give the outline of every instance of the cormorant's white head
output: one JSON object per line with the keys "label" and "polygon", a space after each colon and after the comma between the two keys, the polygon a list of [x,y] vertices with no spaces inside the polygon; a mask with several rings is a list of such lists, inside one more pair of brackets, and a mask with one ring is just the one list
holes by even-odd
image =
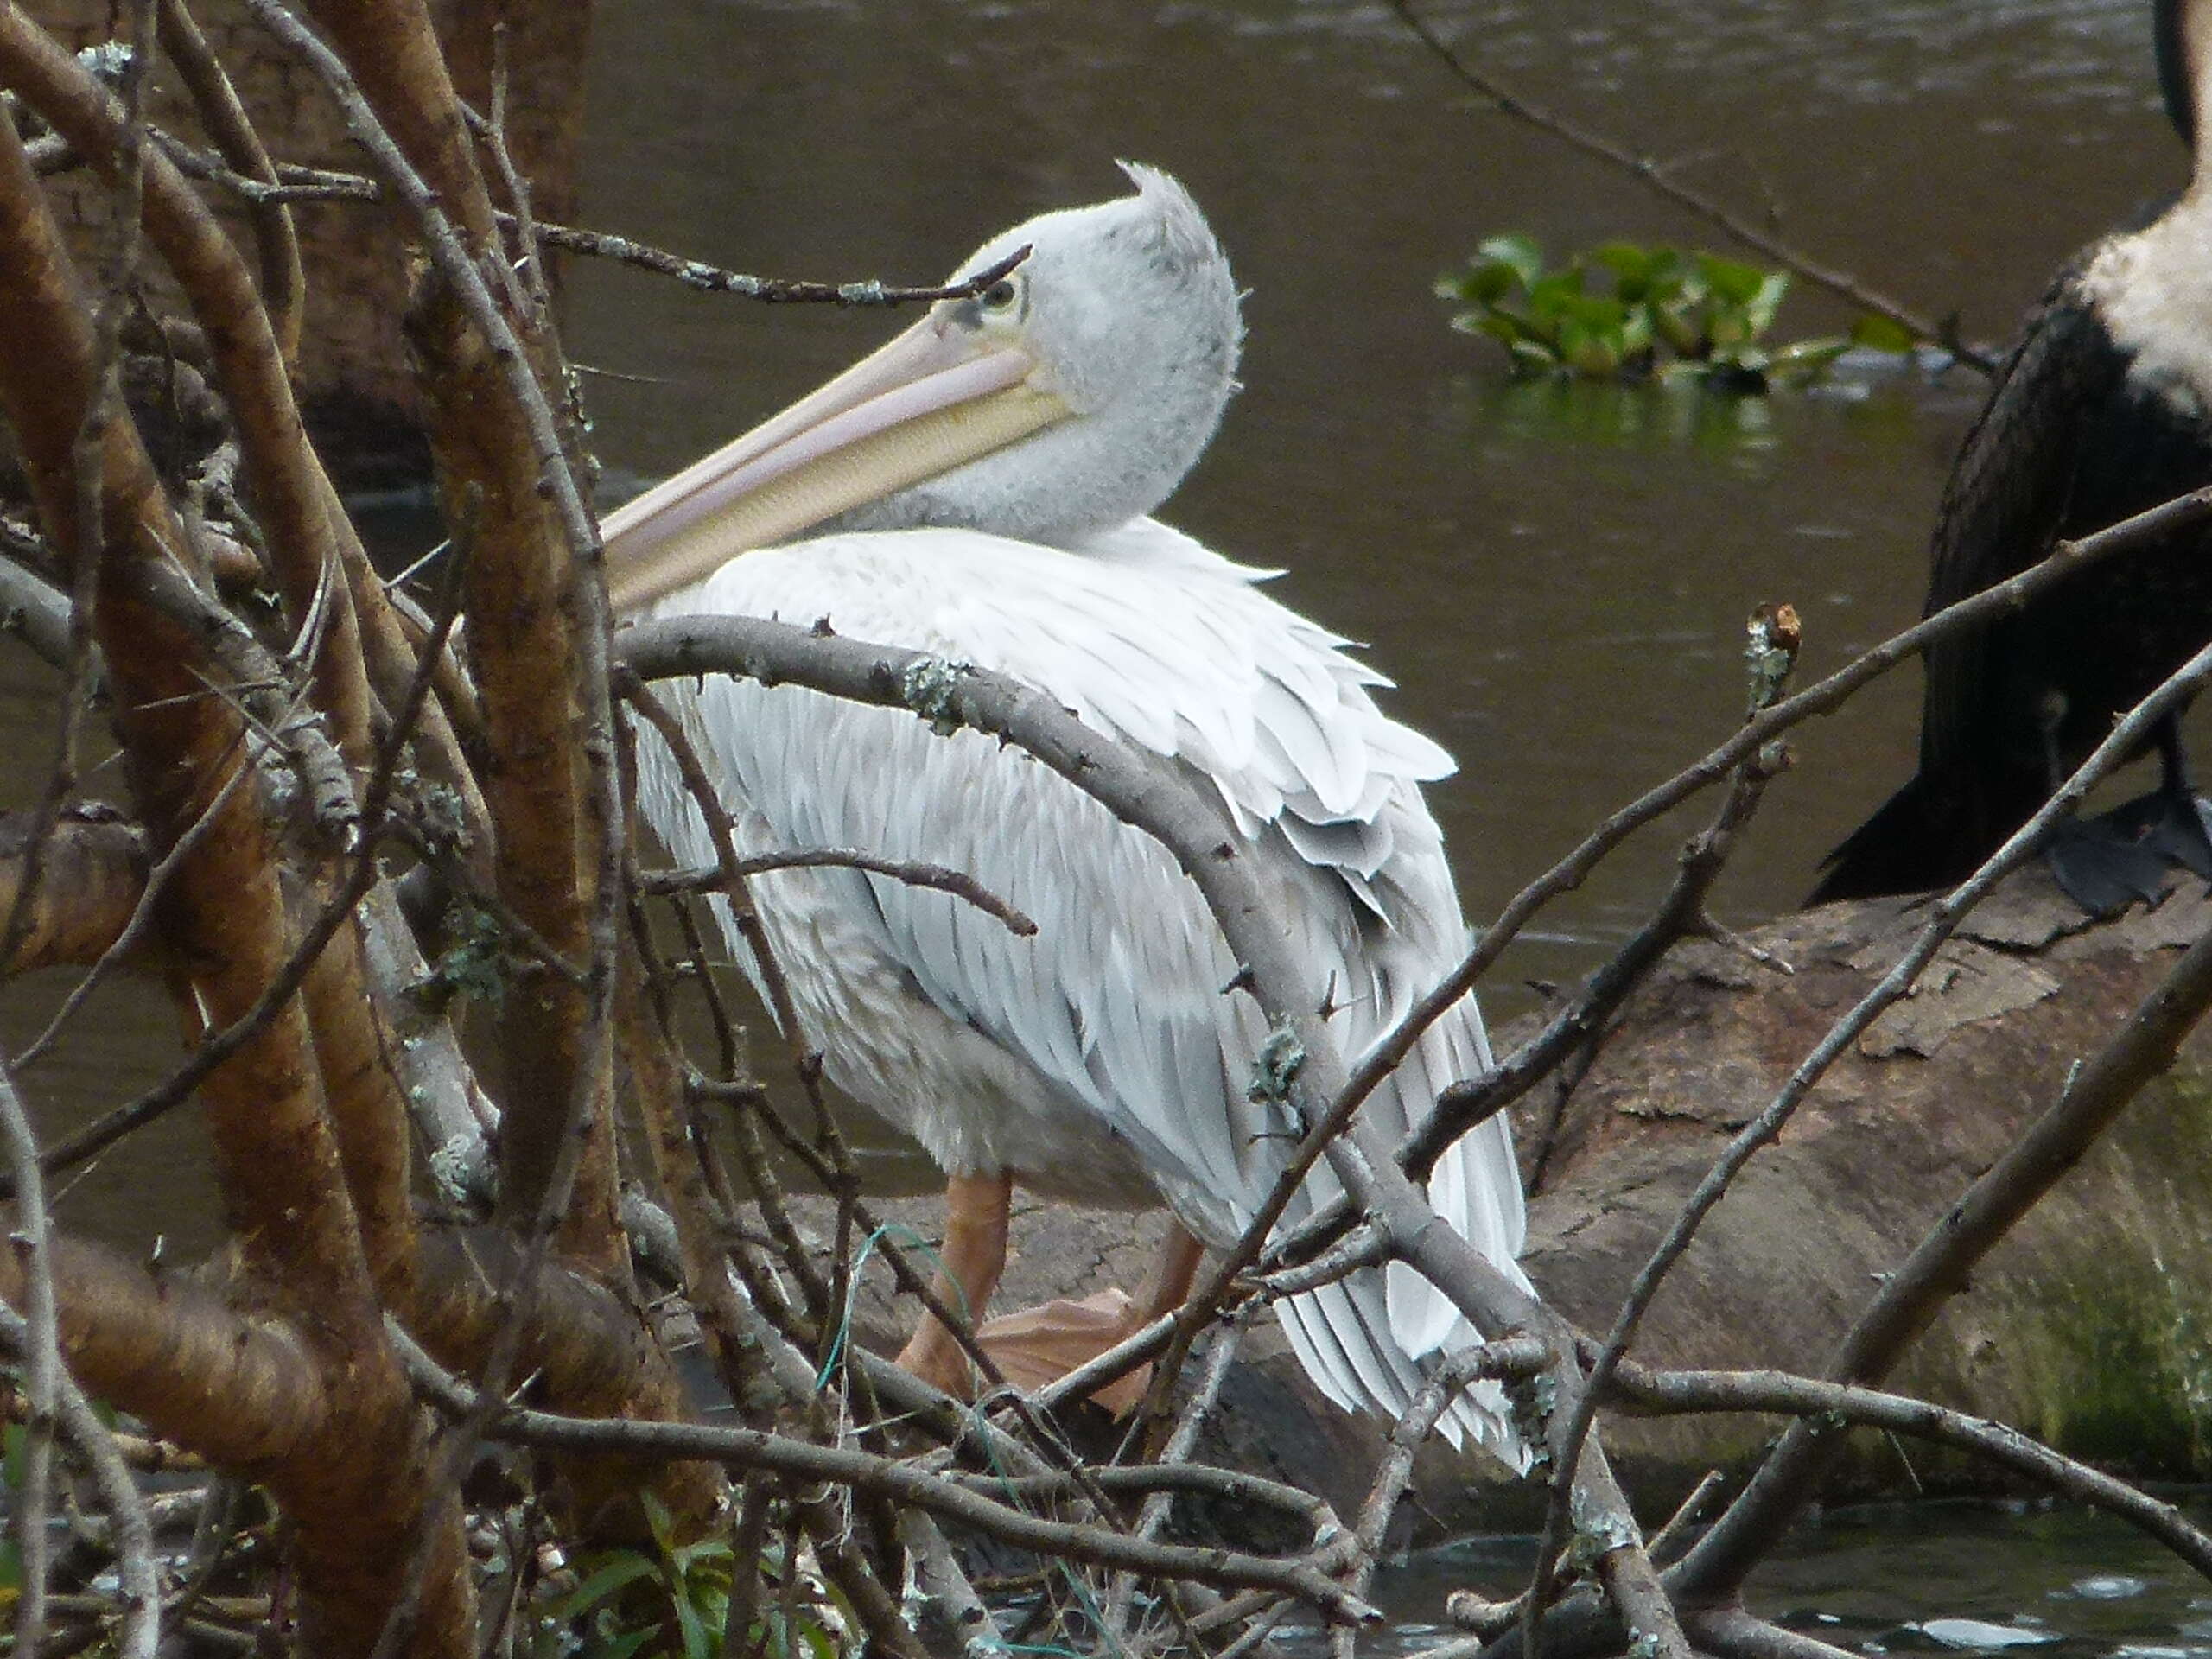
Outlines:
{"label": "cormorant's white head", "polygon": [[1027,247],[1027,257],[978,296],[943,302],[893,341],[810,397],[608,518],[610,575],[617,607],[626,609],[701,578],[735,553],[810,530],[961,526],[1065,547],[1154,510],[1172,492],[1209,442],[1232,389],[1241,334],[1237,293],[1217,243],[1190,195],[1171,177],[1149,168],[1125,166],[1137,194],[1096,206],[1046,213],[992,239],[961,266],[956,283]]}

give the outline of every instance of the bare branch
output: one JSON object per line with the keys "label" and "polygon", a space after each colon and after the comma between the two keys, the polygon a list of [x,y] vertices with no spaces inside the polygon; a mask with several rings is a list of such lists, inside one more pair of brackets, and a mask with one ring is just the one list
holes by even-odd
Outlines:
{"label": "bare branch", "polygon": [[[17,636],[50,665],[67,671],[72,660],[70,635],[73,608],[68,595],[10,556],[0,556],[0,632]],[[6,554],[18,553],[16,526],[0,520],[0,543],[7,543]]]}
{"label": "bare branch", "polygon": [[[123,1614],[118,1659],[154,1659],[159,1642],[162,1611],[159,1575],[154,1561],[152,1529],[145,1502],[136,1484],[118,1437],[101,1419],[89,1397],[67,1370],[56,1369],[54,1414],[61,1434],[90,1470],[110,1521]],[[30,1322],[8,1308],[0,1308],[0,1344],[27,1362],[39,1345]],[[26,1550],[23,1569],[26,1597],[31,1584],[29,1552]],[[15,1090],[0,1072],[0,1093],[12,1099]],[[20,1114],[19,1104],[5,1110],[11,1118]]]}
{"label": "bare branch", "polygon": [[50,1247],[50,1217],[39,1166],[36,1135],[20,1097],[7,1057],[0,1053],[0,1141],[17,1187],[17,1221],[10,1240],[22,1285],[20,1348],[29,1410],[19,1501],[11,1508],[21,1562],[21,1599],[16,1609],[16,1641],[18,1650],[36,1653],[45,1636],[50,1540],[48,1527],[48,1479],[60,1386],[64,1376],[60,1352]]}
{"label": "bare branch", "polygon": [[1662,1414],[1721,1411],[1773,1412],[1824,1421],[1811,1426],[1815,1432],[1827,1432],[1847,1421],[1955,1446],[2016,1472],[2063,1496],[2105,1510],[2158,1541],[2200,1574],[2212,1580],[2212,1535],[2191,1522],[2180,1508],[2042,1445],[2011,1426],[1904,1395],[1774,1371],[1665,1370],[1624,1363],[1618,1370],[1610,1400],[1636,1410]]}
{"label": "bare branch", "polygon": [[[771,304],[825,304],[850,308],[887,308],[968,299],[982,292],[1021,264],[1031,251],[1025,245],[958,283],[938,284],[896,283],[876,278],[836,282],[763,276],[728,270],[608,232],[540,220],[527,226],[538,247],[615,261],[708,293],[725,293]],[[376,181],[363,175],[280,162],[276,182],[250,176],[158,130],[150,134],[181,172],[214,184],[252,204],[322,201],[378,202],[385,198]],[[42,173],[74,164],[76,156],[59,148],[40,162]],[[502,211],[496,215],[501,228],[519,232],[525,228],[516,214]]]}
{"label": "bare branch", "polygon": [[[707,1461],[879,1492],[1005,1541],[1083,1563],[1230,1588],[1267,1587],[1300,1597],[1334,1623],[1379,1625],[1382,1615],[1332,1578],[1324,1556],[1281,1560],[1228,1549],[1145,1542],[1102,1529],[1044,1520],[892,1459],[760,1431],[683,1423],[574,1419],[537,1411],[506,1410],[493,1418],[489,1437],[506,1443],[588,1452],[620,1451]],[[406,1356],[418,1385],[441,1409],[457,1414],[479,1410],[477,1392],[442,1372],[418,1350]]]}
{"label": "bare branch", "polygon": [[[935,864],[889,859],[854,849],[798,849],[738,857],[734,861],[734,873],[741,878],[791,868],[850,868],[912,886],[948,893],[1001,921],[1015,935],[1027,938],[1038,931],[1035,921],[963,873]],[[650,896],[726,890],[727,876],[720,866],[715,868],[648,873],[639,877],[639,890]]]}
{"label": "bare branch", "polygon": [[543,223],[536,226],[540,245],[614,260],[707,292],[725,292],[770,303],[823,303],[847,307],[877,308],[966,299],[981,293],[1007,275],[1030,255],[1026,245],[960,283],[939,285],[894,285],[875,279],[836,283],[756,276],[723,270],[607,233]]}
{"label": "bare branch", "polygon": [[[239,175],[270,187],[276,183],[275,167],[228,75],[181,0],[159,0],[160,39],[193,98],[195,110],[230,167]],[[305,301],[305,282],[297,238],[289,208],[282,200],[248,200],[247,210],[259,249],[263,296],[285,365],[296,367]]]}

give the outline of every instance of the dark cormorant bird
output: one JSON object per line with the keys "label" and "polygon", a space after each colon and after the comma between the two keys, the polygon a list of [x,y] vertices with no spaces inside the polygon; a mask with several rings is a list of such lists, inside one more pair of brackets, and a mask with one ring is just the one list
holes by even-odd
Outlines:
{"label": "dark cormorant bird", "polygon": [[[2212,482],[2212,169],[2201,160],[2185,192],[2145,227],[2109,236],[2082,251],[2061,271],[2036,309],[1953,467],[1933,536],[1928,615],[2041,561],[2054,547]],[[2212,528],[2197,524],[2079,574],[2021,611],[1928,650],[1919,772],[1833,853],[1811,902],[1927,890],[1962,880],[2037,810],[2124,713],[2212,638]],[[2158,729],[2162,780],[2155,792],[2094,820],[2064,824],[2046,851],[2059,881],[2086,911],[2102,915],[2158,892],[2172,860],[2212,876],[2207,818],[2184,772],[2177,715]],[[2169,115],[2191,149],[2212,75],[2212,0],[2158,0],[2155,23],[2160,83]]]}

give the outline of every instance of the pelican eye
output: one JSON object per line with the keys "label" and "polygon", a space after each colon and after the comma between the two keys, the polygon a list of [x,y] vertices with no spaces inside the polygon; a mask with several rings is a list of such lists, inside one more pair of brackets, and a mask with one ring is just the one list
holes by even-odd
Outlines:
{"label": "pelican eye", "polygon": [[1019,291],[1014,283],[1007,279],[1001,279],[985,289],[979,298],[982,310],[991,314],[1002,314],[1014,308],[1019,298]]}

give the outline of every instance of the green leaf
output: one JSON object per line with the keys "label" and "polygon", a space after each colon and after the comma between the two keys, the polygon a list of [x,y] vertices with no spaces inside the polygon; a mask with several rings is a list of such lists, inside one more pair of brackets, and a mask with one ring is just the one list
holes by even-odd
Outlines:
{"label": "green leaf", "polygon": [[1577,294],[1565,300],[1560,307],[1563,318],[1588,329],[1599,331],[1618,331],[1626,323],[1627,308],[1618,299],[1610,296]]}
{"label": "green leaf", "polygon": [[612,1555],[544,1614],[548,1619],[565,1623],[607,1601],[620,1590],[640,1580],[658,1578],[657,1563],[637,1552],[623,1551]]}
{"label": "green leaf", "polygon": [[1592,251],[1591,257],[1613,275],[1616,296],[1629,304],[1642,302],[1653,293],[1666,251],[1644,248],[1633,243],[1616,242],[1603,245]]}
{"label": "green leaf", "polygon": [[1493,260],[1474,266],[1468,274],[1466,298],[1478,303],[1492,303],[1504,299],[1519,288],[1526,287],[1526,282],[1519,269],[1503,261]]}
{"label": "green leaf", "polygon": [[1592,251],[1590,257],[1612,273],[1618,282],[1648,281],[1659,255],[1662,251],[1625,241],[1615,241],[1601,245]]}
{"label": "green leaf", "polygon": [[646,1517],[652,1537],[664,1556],[672,1554],[676,1547],[672,1517],[665,1504],[650,1491],[639,1491],[639,1501]]}
{"label": "green leaf", "polygon": [[682,1642],[684,1659],[715,1659],[720,1645],[714,1633],[710,1632],[697,1610],[688,1599],[678,1599],[674,1605]]}
{"label": "green leaf", "polygon": [[1617,331],[1611,332],[1571,319],[1562,324],[1560,340],[1561,354],[1577,372],[1597,378],[1611,375],[1618,367],[1621,355]]}
{"label": "green leaf", "polygon": [[1525,374],[1548,374],[1560,365],[1558,353],[1549,346],[1533,340],[1517,339],[1509,342],[1509,349],[1516,372]]}
{"label": "green leaf", "polygon": [[1471,313],[1465,315],[1474,322],[1471,330],[1500,340],[1510,347],[1518,341],[1536,340],[1539,337],[1525,321],[1515,314],[1502,310],[1495,310],[1478,317]]}
{"label": "green leaf", "polygon": [[1517,274],[1509,266],[1495,261],[1476,264],[1465,271],[1446,274],[1438,279],[1434,289],[1439,296],[1478,305],[1489,305],[1508,296],[1520,284]]}
{"label": "green leaf", "polygon": [[1532,285],[1528,291],[1528,312],[1532,320],[1541,321],[1554,320],[1567,313],[1572,304],[1584,297],[1584,273],[1579,266],[1571,265],[1548,275]]}
{"label": "green leaf", "polygon": [[1768,275],[1755,266],[1702,252],[1697,256],[1697,266],[1714,293],[1739,307],[1748,306],[1756,299]]}
{"label": "green leaf", "polygon": [[1917,343],[1917,337],[1909,329],[1889,317],[1870,313],[1861,316],[1852,324],[1849,336],[1851,342],[1876,350],[1900,353],[1910,353]]}
{"label": "green leaf", "polygon": [[1484,261],[1502,264],[1515,273],[1524,285],[1533,288],[1544,272],[1544,261],[1541,246],[1534,238],[1524,233],[1509,233],[1490,238],[1478,245],[1475,258],[1471,263],[1479,267]]}
{"label": "green leaf", "polygon": [[1770,370],[1790,386],[1801,388],[1819,380],[1853,342],[1842,336],[1825,336],[1795,341],[1774,353]]}
{"label": "green leaf", "polygon": [[1790,276],[1786,271],[1771,271],[1764,275],[1756,293],[1747,305],[1745,320],[1753,338],[1761,337],[1772,325],[1777,313],[1790,286]]}
{"label": "green leaf", "polygon": [[593,1659],[628,1659],[658,1635],[656,1629],[649,1627],[607,1639],[587,1650]]}

